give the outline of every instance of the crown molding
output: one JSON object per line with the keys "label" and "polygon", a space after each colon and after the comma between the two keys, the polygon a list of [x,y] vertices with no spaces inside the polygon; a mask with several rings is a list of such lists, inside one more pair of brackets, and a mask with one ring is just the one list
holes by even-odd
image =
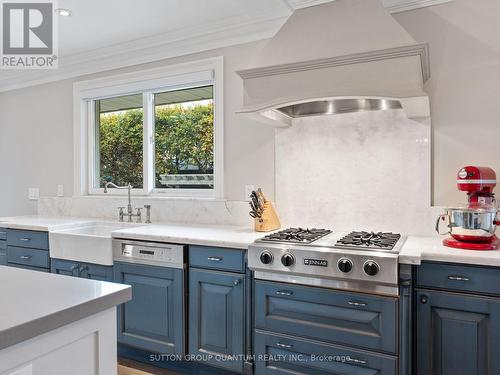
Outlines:
{"label": "crown molding", "polygon": [[[336,0],[283,0],[283,13],[279,15],[271,14],[265,12],[255,15],[252,21],[244,20],[237,18],[223,20],[216,23],[196,27],[180,29],[163,34],[153,36],[73,55],[60,57],[58,70],[14,71],[1,71],[0,78],[0,92],[12,90],[76,77],[160,60],[250,42],[272,37],[286,20],[293,10],[330,2]],[[449,2],[453,0],[382,0],[385,7],[392,13]]]}
{"label": "crown molding", "polygon": [[14,71],[2,71],[0,82],[0,92],[12,90],[76,77],[160,60],[265,39],[272,37],[289,16],[289,11],[284,11],[288,14],[278,16],[266,14],[257,15],[253,20],[244,22],[240,19],[232,19],[198,27],[181,29],[158,35],[73,55],[60,57],[58,70]]}
{"label": "crown molding", "polygon": [[278,65],[273,66],[241,70],[236,72],[242,79],[250,79],[276,75],[286,74],[303,71],[321,69],[347,65],[378,61],[413,56],[418,56],[420,60],[422,77],[424,84],[430,77],[430,70],[429,49],[427,43],[419,43],[413,45],[360,53],[348,55],[302,62]]}
{"label": "crown molding", "polygon": [[385,8],[391,13],[396,13],[426,7],[447,3],[454,0],[382,0]]}

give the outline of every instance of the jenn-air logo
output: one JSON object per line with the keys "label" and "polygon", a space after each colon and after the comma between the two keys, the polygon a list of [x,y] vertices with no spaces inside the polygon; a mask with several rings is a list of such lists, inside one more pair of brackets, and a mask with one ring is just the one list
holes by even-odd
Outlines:
{"label": "jenn-air logo", "polygon": [[52,69],[57,67],[56,20],[54,16],[54,3],[50,1],[38,2],[34,1],[29,3],[10,1],[3,1],[1,4],[2,35],[1,39],[2,43],[1,53],[1,68],[6,69]]}

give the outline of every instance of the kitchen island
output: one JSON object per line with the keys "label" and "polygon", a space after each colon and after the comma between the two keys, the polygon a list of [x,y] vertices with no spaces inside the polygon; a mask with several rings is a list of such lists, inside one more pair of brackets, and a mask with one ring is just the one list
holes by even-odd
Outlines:
{"label": "kitchen island", "polygon": [[71,375],[116,374],[116,306],[131,299],[131,290],[129,286],[97,281],[74,278],[10,267],[0,266],[0,375]]}

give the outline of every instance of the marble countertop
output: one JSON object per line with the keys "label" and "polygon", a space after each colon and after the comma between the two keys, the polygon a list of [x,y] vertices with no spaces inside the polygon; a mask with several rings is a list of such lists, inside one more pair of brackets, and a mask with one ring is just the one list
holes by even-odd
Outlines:
{"label": "marble countertop", "polygon": [[24,341],[86,317],[113,307],[131,299],[131,286],[58,275],[21,269],[12,267],[0,266],[0,295],[2,299],[2,304],[0,310],[0,350]]}
{"label": "marble countertop", "polygon": [[399,254],[399,262],[403,264],[411,264],[418,265],[423,261],[433,261],[468,264],[475,265],[500,266],[500,250],[486,251],[462,250],[443,246],[442,241],[444,237],[440,236],[425,237],[409,236],[406,240]]}
{"label": "marble countertop", "polygon": [[[197,245],[229,247],[246,249],[251,242],[265,235],[262,233],[256,232],[250,227],[223,225],[188,224],[172,223],[136,224],[123,223],[131,228],[117,230],[112,232],[113,238],[133,239],[146,241],[169,242]],[[110,221],[94,218],[60,217],[26,216],[19,216],[15,217],[0,217],[0,227],[15,229],[19,229],[41,231],[51,231],[67,229],[94,222],[109,222],[117,224],[117,221]]]}
{"label": "marble countertop", "polygon": [[[135,227],[132,223],[130,228],[116,230],[111,233],[114,238],[131,239],[146,241],[166,242],[210,246],[215,246],[246,249],[253,241],[265,235],[264,233],[254,232],[251,227],[246,227],[223,225],[186,224],[172,223],[155,223],[153,224],[141,224]],[[437,235],[425,237],[408,236],[399,254],[399,262],[405,264],[419,264],[423,261],[436,261],[483,265],[500,266],[500,251],[482,251],[464,250],[449,248],[442,245],[443,237]],[[19,229],[46,231],[60,230],[93,222],[106,222],[106,220],[91,218],[62,217],[24,216],[0,218],[0,227]]]}
{"label": "marble countertop", "polygon": [[91,222],[100,221],[96,219],[69,217],[47,217],[32,215],[28,216],[0,217],[0,227],[14,229],[18,229],[38,231],[48,231],[59,230]]}
{"label": "marble countertop", "polygon": [[249,244],[264,236],[264,233],[256,232],[251,228],[247,227],[216,225],[204,225],[196,224],[192,225],[176,224],[157,224],[139,227],[117,230],[112,233],[114,238],[131,239],[149,241],[178,243],[185,244],[247,249]]}

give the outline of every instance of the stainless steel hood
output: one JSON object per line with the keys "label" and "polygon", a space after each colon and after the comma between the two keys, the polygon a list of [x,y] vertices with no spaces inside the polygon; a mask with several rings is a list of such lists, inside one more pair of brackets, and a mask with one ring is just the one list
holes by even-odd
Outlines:
{"label": "stainless steel hood", "polygon": [[409,118],[429,117],[430,109],[427,95],[423,89],[424,82],[430,77],[428,49],[427,44],[418,43],[399,25],[378,0],[337,0],[322,5],[296,10],[278,32],[264,47],[256,57],[252,67],[236,72],[243,78],[244,92],[243,108],[238,112],[277,126],[290,126],[295,118],[307,116],[327,115],[368,110],[403,109]]}

